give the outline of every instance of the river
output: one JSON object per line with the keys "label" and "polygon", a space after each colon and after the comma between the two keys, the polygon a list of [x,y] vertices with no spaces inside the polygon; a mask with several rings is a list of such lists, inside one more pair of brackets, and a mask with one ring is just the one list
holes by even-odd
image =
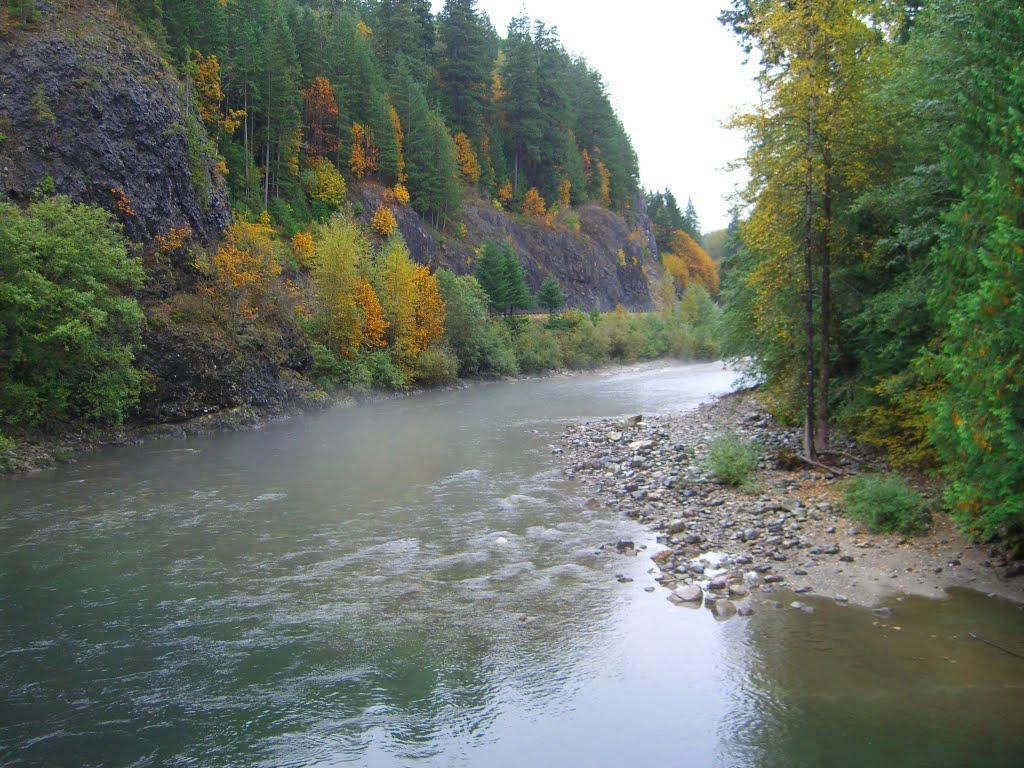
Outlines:
{"label": "river", "polygon": [[733,376],[716,364],[656,365],[577,376],[478,385],[462,391],[429,393],[288,419],[260,430],[107,449],[76,464],[0,483],[0,766],[534,766],[619,766],[628,761],[674,766],[1024,766],[1024,660],[969,638],[970,631],[1020,650],[1024,618],[1020,606],[966,592],[941,602],[908,598],[899,604],[900,629],[884,626],[867,610],[818,601],[816,615],[761,607],[752,618],[716,622],[707,611],[673,606],[653,580],[649,558],[620,556],[607,544],[625,538],[654,549],[654,536],[611,512],[587,509],[588,488],[564,476],[552,451],[566,425],[578,419],[680,410],[729,389]]}

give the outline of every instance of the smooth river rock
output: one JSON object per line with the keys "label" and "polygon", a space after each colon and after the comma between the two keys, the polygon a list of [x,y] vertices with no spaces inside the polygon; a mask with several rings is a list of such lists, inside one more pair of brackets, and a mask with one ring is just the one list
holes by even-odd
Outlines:
{"label": "smooth river rock", "polygon": [[733,602],[727,599],[718,599],[709,606],[714,616],[719,619],[726,619],[731,617],[737,613],[737,607]]}
{"label": "smooth river rock", "polygon": [[689,584],[691,585],[685,585],[676,589],[673,594],[682,602],[697,602],[703,600],[703,590],[697,585]]}

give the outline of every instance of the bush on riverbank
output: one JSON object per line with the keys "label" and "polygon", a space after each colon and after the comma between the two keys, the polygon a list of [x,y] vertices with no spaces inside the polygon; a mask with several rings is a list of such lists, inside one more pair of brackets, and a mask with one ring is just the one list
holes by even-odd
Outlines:
{"label": "bush on riverbank", "polygon": [[0,357],[0,420],[31,429],[71,420],[119,425],[138,400],[142,376],[132,363],[141,338],[144,317],[138,301],[128,293],[141,285],[145,275],[139,262],[129,255],[126,243],[113,216],[96,207],[75,203],[64,196],[37,200],[23,210],[10,203],[0,203]]}
{"label": "bush on riverbank", "polygon": [[708,452],[704,462],[705,466],[718,480],[732,487],[737,487],[747,484],[760,459],[760,451],[756,444],[734,432],[725,432],[712,440],[708,446]]}
{"label": "bush on riverbank", "polygon": [[844,486],[844,505],[847,516],[865,523],[872,532],[923,533],[929,525],[930,516],[926,508],[925,500],[900,477],[895,475],[888,476],[862,475],[850,479]]}

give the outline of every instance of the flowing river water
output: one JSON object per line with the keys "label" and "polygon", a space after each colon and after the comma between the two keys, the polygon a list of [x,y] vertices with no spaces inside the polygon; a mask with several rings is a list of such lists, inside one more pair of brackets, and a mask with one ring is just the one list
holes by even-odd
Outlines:
{"label": "flowing river water", "polygon": [[1024,659],[970,638],[970,632],[1024,653],[1022,608],[969,592],[939,602],[908,598],[899,603],[900,630],[882,626],[868,610],[818,601],[816,614],[760,607],[752,618],[716,622],[707,611],[673,606],[654,582],[648,557],[626,558],[600,545],[626,538],[654,548],[654,536],[611,512],[585,509],[590,489],[564,477],[551,452],[565,426],[577,419],[682,410],[730,387],[732,375],[716,364],[657,366],[431,393],[295,418],[255,431],[105,450],[75,465],[0,483],[0,766],[576,766],[619,766],[628,761],[674,766],[1024,766]]}

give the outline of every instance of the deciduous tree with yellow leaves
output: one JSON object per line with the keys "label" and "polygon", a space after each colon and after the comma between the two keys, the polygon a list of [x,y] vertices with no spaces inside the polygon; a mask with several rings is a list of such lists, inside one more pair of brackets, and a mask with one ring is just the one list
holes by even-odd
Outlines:
{"label": "deciduous tree with yellow leaves", "polygon": [[[761,51],[761,101],[756,109],[732,121],[747,134],[751,181],[743,197],[753,210],[741,233],[746,247],[758,257],[758,264],[744,277],[752,292],[757,333],[764,343],[780,351],[774,383],[786,386],[801,380],[804,390],[804,448],[808,458],[828,448],[829,384],[833,337],[831,272],[834,259],[852,254],[854,246],[835,225],[834,203],[840,196],[854,194],[869,181],[868,159],[886,133],[879,129],[865,85],[877,79],[888,62],[882,52],[886,34],[886,4],[875,0],[734,0],[733,9],[723,14],[723,21],[733,26],[749,47]],[[803,371],[793,369],[792,360],[802,360]],[[802,355],[796,340],[803,336]]]}
{"label": "deciduous tree with yellow leaves", "polygon": [[200,270],[208,275],[207,292],[225,307],[233,330],[240,320],[254,318],[265,305],[272,283],[282,273],[277,251],[282,247],[267,213],[263,211],[255,222],[238,216],[228,230],[223,243],[208,261],[199,262]]}

